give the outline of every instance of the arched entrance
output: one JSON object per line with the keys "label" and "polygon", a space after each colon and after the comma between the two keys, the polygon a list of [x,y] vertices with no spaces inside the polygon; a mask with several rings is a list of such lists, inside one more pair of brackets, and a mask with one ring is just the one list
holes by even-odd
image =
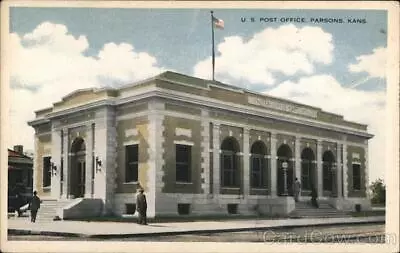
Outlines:
{"label": "arched entrance", "polygon": [[330,192],[330,194],[335,194],[336,190],[336,179],[335,181],[336,175],[336,170],[335,157],[331,151],[327,151],[323,153],[323,191],[326,192]]}
{"label": "arched entrance", "polygon": [[315,156],[313,150],[310,148],[304,148],[301,154],[301,185],[302,191],[311,191],[312,187],[316,187],[315,176]]}
{"label": "arched entrance", "polygon": [[86,148],[85,143],[83,138],[77,137],[73,142],[71,146],[70,173],[70,180],[69,194],[74,196],[76,198],[84,196],[85,192],[85,185],[86,163]]}
{"label": "arched entrance", "polygon": [[236,153],[240,152],[240,147],[238,142],[235,138],[231,137],[227,137],[221,144],[221,155],[220,159],[221,163],[221,187],[240,187],[240,164],[239,157]]}
{"label": "arched entrance", "polygon": [[251,179],[250,183],[252,188],[265,188],[267,185],[267,173],[268,175],[267,166],[267,158],[266,160],[265,156],[267,153],[267,149],[265,144],[261,141],[257,141],[252,145],[251,150],[251,164],[250,162],[251,170]]}
{"label": "arched entrance", "polygon": [[278,159],[277,164],[277,172],[278,178],[277,176],[278,182],[277,181],[278,187],[278,195],[283,196],[289,195],[293,195],[293,191],[292,186],[294,179],[294,174],[292,158],[292,152],[290,148],[287,144],[282,144],[279,148],[277,152]]}

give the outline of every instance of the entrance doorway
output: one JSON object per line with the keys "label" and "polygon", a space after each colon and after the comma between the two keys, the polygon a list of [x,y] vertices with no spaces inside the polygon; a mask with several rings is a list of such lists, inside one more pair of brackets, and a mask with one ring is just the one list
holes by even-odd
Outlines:
{"label": "entrance doorway", "polygon": [[70,184],[69,190],[70,188],[69,194],[74,196],[75,198],[84,197],[85,192],[86,166],[86,149],[84,139],[78,136],[73,142],[71,148]]}
{"label": "entrance doorway", "polygon": [[304,148],[301,154],[301,186],[303,192],[307,195],[311,192],[312,188],[316,188],[317,186],[316,182],[315,163],[315,156],[313,150],[310,148]]}

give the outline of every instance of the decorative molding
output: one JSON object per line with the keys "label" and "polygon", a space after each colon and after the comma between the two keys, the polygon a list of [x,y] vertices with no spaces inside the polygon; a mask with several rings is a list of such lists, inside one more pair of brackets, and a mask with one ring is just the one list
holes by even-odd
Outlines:
{"label": "decorative molding", "polygon": [[139,141],[125,141],[127,142],[123,142],[123,146],[126,147],[124,146],[135,145],[139,145]]}
{"label": "decorative molding", "polygon": [[135,129],[125,129],[125,138],[136,136],[138,135],[138,131],[135,127]]}
{"label": "decorative molding", "polygon": [[174,140],[174,144],[182,145],[193,146],[194,146],[194,142],[182,140]]}
{"label": "decorative molding", "polygon": [[177,128],[175,130],[175,135],[178,136],[184,136],[190,138],[192,137],[192,131],[191,129]]}

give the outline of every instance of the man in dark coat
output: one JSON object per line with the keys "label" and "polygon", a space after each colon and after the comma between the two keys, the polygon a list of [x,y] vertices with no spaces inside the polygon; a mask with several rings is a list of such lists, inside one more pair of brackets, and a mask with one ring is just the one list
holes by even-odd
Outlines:
{"label": "man in dark coat", "polygon": [[31,222],[33,222],[33,224],[36,220],[37,213],[40,207],[41,200],[40,199],[37,195],[37,191],[34,191],[34,195],[31,200],[29,205],[31,212]]}
{"label": "man in dark coat", "polygon": [[317,191],[313,185],[311,187],[311,203],[314,207],[318,208],[319,206],[318,202],[317,201],[318,195]]}
{"label": "man in dark coat", "polygon": [[142,188],[140,188],[139,193],[136,198],[136,208],[138,212],[138,224],[145,225],[147,225],[147,220],[146,216],[147,208],[147,204],[146,197],[144,193],[144,189]]}

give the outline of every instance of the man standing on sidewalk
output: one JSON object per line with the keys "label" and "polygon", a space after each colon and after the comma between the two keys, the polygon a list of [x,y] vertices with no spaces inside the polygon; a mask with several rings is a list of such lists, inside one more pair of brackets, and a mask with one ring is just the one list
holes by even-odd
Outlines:
{"label": "man standing on sidewalk", "polygon": [[145,225],[147,225],[146,213],[147,211],[147,204],[146,197],[144,193],[144,189],[142,188],[140,188],[139,193],[137,196],[136,201],[136,206],[138,213],[138,224]]}
{"label": "man standing on sidewalk", "polygon": [[29,206],[31,211],[31,222],[35,223],[38,210],[39,210],[41,201],[39,197],[37,195],[37,191],[34,191],[34,195],[30,202]]}

